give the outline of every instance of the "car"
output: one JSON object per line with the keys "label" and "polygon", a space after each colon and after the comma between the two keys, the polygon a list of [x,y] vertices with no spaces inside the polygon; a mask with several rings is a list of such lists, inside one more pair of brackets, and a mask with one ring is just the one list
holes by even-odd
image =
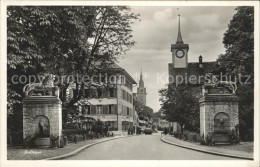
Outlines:
{"label": "car", "polygon": [[144,133],[145,135],[150,134],[151,135],[153,131],[151,128],[146,128],[144,131]]}

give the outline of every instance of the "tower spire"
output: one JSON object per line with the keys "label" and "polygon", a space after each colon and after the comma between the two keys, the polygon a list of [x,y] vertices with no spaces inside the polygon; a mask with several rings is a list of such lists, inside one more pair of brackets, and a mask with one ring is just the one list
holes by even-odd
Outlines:
{"label": "tower spire", "polygon": [[141,66],[141,71],[139,83],[139,88],[144,88],[144,84],[142,71],[142,67]]}
{"label": "tower spire", "polygon": [[178,35],[176,43],[178,44],[179,43],[183,43],[182,36],[181,37],[180,23],[180,14],[177,16],[179,16],[179,20],[178,31]]}
{"label": "tower spire", "polygon": [[143,75],[142,74],[142,65],[141,68],[140,80],[142,80]]}

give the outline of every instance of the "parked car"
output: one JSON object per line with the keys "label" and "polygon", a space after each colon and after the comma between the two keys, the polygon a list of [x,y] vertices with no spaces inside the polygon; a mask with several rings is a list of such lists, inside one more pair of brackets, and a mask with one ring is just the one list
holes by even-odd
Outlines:
{"label": "parked car", "polygon": [[144,131],[144,133],[145,135],[150,134],[151,135],[153,131],[151,128],[146,128]]}

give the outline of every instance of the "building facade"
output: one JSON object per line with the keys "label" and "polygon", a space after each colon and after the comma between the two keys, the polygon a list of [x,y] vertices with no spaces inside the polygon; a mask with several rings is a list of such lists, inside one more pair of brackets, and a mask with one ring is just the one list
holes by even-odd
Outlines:
{"label": "building facade", "polygon": [[132,129],[134,124],[134,120],[137,119],[136,116],[133,105],[133,84],[137,84],[136,83],[133,78],[122,68],[117,65],[114,65],[113,70],[113,76],[117,76],[115,78],[116,81],[109,85],[109,87],[97,88],[93,87],[92,89],[88,87],[84,88],[83,97],[78,101],[79,111],[81,115],[80,118],[80,123],[83,129],[90,129],[91,123],[90,124],[91,118],[105,122],[109,125],[108,131],[127,131],[129,128]]}

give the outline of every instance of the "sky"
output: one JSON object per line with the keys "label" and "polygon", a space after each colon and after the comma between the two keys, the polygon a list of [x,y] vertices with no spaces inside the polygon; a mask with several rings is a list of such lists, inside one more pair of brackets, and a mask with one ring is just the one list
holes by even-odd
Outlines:
{"label": "sky", "polygon": [[[181,30],[182,38],[184,43],[189,45],[188,62],[198,62],[198,58],[201,54],[204,61],[215,61],[220,54],[225,53],[225,49],[222,42],[225,31],[228,29],[228,25],[230,21],[235,13],[235,7],[179,7],[175,6],[161,7],[146,7],[132,7],[132,11],[135,13],[139,13],[141,21],[137,21],[132,25],[133,31],[133,37],[136,43],[123,57],[123,59],[120,59],[118,64],[123,68],[134,78],[137,83],[139,82],[140,73],[142,67],[144,82],[147,92],[147,106],[151,107],[156,112],[160,110],[159,91],[160,89],[164,88],[168,81],[168,63],[172,63],[171,44],[176,44],[178,28],[178,14],[180,14]],[[137,86],[134,86],[134,93],[136,91]]]}

